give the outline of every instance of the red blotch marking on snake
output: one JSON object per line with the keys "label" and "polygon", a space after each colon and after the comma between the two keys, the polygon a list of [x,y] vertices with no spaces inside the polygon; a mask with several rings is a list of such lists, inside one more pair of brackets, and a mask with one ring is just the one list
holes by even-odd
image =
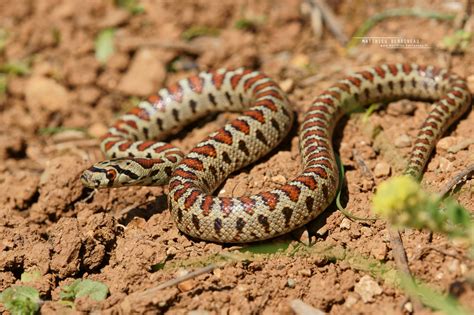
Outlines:
{"label": "red blotch marking on snake", "polygon": [[212,137],[212,139],[218,142],[227,144],[228,145],[232,145],[233,141],[233,139],[232,134],[228,131],[224,129],[220,129],[214,137]]}
{"label": "red blotch marking on snake", "polygon": [[194,158],[186,158],[181,161],[181,164],[183,164],[192,169],[198,171],[203,171],[204,167],[203,163],[201,160]]}
{"label": "red blotch marking on snake", "polygon": [[218,155],[214,146],[210,144],[206,144],[206,145],[198,147],[195,147],[191,152],[195,153],[208,157],[215,157]]}
{"label": "red blotch marking on snake", "polygon": [[296,202],[298,201],[300,193],[300,188],[297,186],[289,184],[286,184],[279,188],[289,197],[289,198],[291,201]]}
{"label": "red blotch marking on snake", "polygon": [[250,133],[250,128],[249,124],[245,121],[238,119],[235,120],[231,122],[231,126],[233,127],[240,132],[241,132],[247,135]]}
{"label": "red blotch marking on snake", "polygon": [[188,82],[192,90],[199,94],[201,94],[203,89],[203,80],[200,76],[196,75],[195,75],[188,78]]}
{"label": "red blotch marking on snake", "polygon": [[265,118],[263,112],[262,112],[259,110],[247,110],[242,113],[242,115],[251,117],[253,119],[261,123],[261,124],[265,123]]}

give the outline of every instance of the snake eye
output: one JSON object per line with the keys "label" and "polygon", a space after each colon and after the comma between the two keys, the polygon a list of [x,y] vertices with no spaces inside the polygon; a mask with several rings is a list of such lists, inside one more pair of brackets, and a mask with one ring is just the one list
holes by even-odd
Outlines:
{"label": "snake eye", "polygon": [[116,171],[112,169],[108,170],[107,169],[106,176],[109,181],[113,181],[116,177]]}

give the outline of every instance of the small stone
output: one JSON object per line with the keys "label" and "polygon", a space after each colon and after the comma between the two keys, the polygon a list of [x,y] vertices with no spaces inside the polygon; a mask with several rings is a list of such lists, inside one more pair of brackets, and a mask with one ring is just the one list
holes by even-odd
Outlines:
{"label": "small stone", "polygon": [[25,89],[26,104],[32,112],[37,112],[38,107],[50,111],[57,111],[62,108],[66,108],[70,103],[70,97],[68,92],[65,87],[64,87],[52,79],[37,76],[33,76],[27,81]]}
{"label": "small stone", "polygon": [[360,230],[362,234],[363,235],[369,237],[373,235],[372,230],[370,228],[363,226],[363,228],[362,226]]}
{"label": "small stone", "polygon": [[394,116],[405,115],[410,115],[414,113],[417,107],[415,103],[409,101],[403,100],[390,104],[387,108],[387,113]]}
{"label": "small stone", "polygon": [[394,143],[397,148],[401,148],[410,147],[411,145],[411,140],[409,136],[405,134],[403,134],[395,139]]}
{"label": "small stone", "polygon": [[279,84],[281,88],[284,92],[289,93],[293,90],[294,86],[294,80],[290,78],[289,78],[285,80],[280,82],[280,84]]}
{"label": "small stone", "polygon": [[439,140],[436,145],[436,150],[439,151],[446,151],[457,143],[458,141],[457,137],[449,136],[445,137],[444,137]]}
{"label": "small stone", "polygon": [[98,138],[102,136],[106,133],[108,129],[106,125],[102,123],[93,123],[87,130],[88,134],[95,138]]}
{"label": "small stone", "polygon": [[328,231],[328,229],[329,229],[327,225],[325,225],[321,227],[316,233],[320,236],[324,236]]}
{"label": "small stone", "polygon": [[271,179],[272,182],[283,185],[284,184],[288,181],[287,180],[283,175],[275,175],[277,176],[273,176]]}
{"label": "small stone", "polygon": [[408,302],[404,304],[404,308],[407,312],[411,314],[413,311],[413,304],[410,302]]}
{"label": "small stone", "polygon": [[448,172],[452,169],[453,165],[453,163],[447,159],[443,157],[441,157],[439,161],[439,170],[442,172]]}
{"label": "small stone", "polygon": [[197,310],[193,310],[188,312],[187,315],[211,315],[212,313],[206,310],[202,310],[198,309]]}
{"label": "small stone", "polygon": [[290,288],[294,288],[296,284],[295,280],[291,278],[287,279],[287,286]]}
{"label": "small stone", "polygon": [[390,175],[391,169],[390,165],[388,163],[384,162],[378,162],[375,166],[374,171],[374,175],[379,178],[382,177],[386,177]]}
{"label": "small stone", "polygon": [[456,153],[462,150],[467,149],[470,145],[474,144],[474,138],[467,138],[469,139],[460,138],[460,140],[453,146],[448,149],[448,153]]}
{"label": "small stone", "polygon": [[452,273],[457,273],[460,269],[460,264],[459,260],[455,259],[453,259],[448,265],[448,270]]}
{"label": "small stone", "polygon": [[354,287],[354,291],[360,295],[362,299],[363,302],[366,303],[374,301],[374,296],[379,295],[383,292],[382,289],[376,281],[371,277],[367,275],[364,275]]}
{"label": "small stone", "polygon": [[462,263],[460,265],[460,269],[461,275],[465,275],[469,270],[466,264]]}
{"label": "small stone", "polygon": [[147,96],[155,92],[156,94],[156,87],[163,83],[166,73],[165,67],[158,57],[156,51],[145,48],[143,48],[136,53],[128,70],[119,82],[118,90],[126,94],[138,96]]}
{"label": "small stone", "polygon": [[351,221],[347,218],[345,218],[341,221],[340,226],[340,228],[343,229],[350,229],[351,225]]}
{"label": "small stone", "polygon": [[97,88],[93,86],[83,86],[78,89],[78,97],[80,101],[86,104],[93,104],[97,101],[101,94],[101,91]]}
{"label": "small stone", "polygon": [[195,286],[194,280],[193,279],[189,279],[189,280],[184,281],[180,283],[177,285],[178,289],[182,292],[184,292],[192,290]]}
{"label": "small stone", "polygon": [[291,59],[290,64],[296,68],[302,69],[306,68],[309,64],[309,59],[308,55],[304,54],[297,54]]}
{"label": "small stone", "polygon": [[307,269],[302,269],[298,271],[298,275],[299,274],[303,276],[310,277],[312,274],[311,270]]}
{"label": "small stone", "polygon": [[357,303],[358,299],[357,297],[351,294],[351,295],[348,296],[345,300],[344,305],[346,308],[350,308]]}
{"label": "small stone", "polygon": [[373,246],[371,250],[371,254],[378,260],[383,260],[385,259],[387,255],[388,249],[386,244],[382,242],[379,242]]}
{"label": "small stone", "polygon": [[293,311],[296,315],[323,315],[327,313],[315,308],[299,299],[295,299],[290,302],[290,306]]}

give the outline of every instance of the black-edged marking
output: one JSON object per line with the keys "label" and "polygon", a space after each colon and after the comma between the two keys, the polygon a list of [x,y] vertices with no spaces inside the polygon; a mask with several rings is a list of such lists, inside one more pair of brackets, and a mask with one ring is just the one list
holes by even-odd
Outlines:
{"label": "black-edged marking", "polygon": [[268,221],[268,217],[262,214],[261,213],[258,217],[258,221],[264,228],[267,234],[268,233],[270,232],[270,225]]}
{"label": "black-edged marking", "polygon": [[230,164],[232,163],[232,161],[230,157],[227,152],[224,151],[222,154],[223,160],[225,163]]}
{"label": "black-edged marking", "polygon": [[194,214],[192,216],[192,222],[195,228],[195,229],[199,231],[200,229],[200,222],[198,217]]}
{"label": "black-edged marking", "polygon": [[288,227],[293,213],[293,209],[289,208],[290,207],[286,207],[282,209],[282,212],[284,216],[285,220],[285,226]]}
{"label": "black-edged marking", "polygon": [[247,156],[251,155],[250,154],[250,153],[244,140],[240,140],[238,144],[238,146],[239,150],[240,150]]}
{"label": "black-edged marking", "polygon": [[222,220],[220,218],[216,218],[214,222],[214,229],[216,233],[217,234],[219,235],[222,228]]}
{"label": "black-edged marking", "polygon": [[160,131],[163,131],[163,120],[161,118],[157,118],[156,121],[156,123]]}
{"label": "black-edged marking", "polygon": [[208,93],[208,97],[210,102],[215,106],[217,106],[217,101],[216,103],[215,97],[212,93]]}
{"label": "black-edged marking", "polygon": [[149,137],[149,131],[147,127],[143,127],[142,130],[143,134],[145,139],[148,139]]}
{"label": "black-edged marking", "polygon": [[256,132],[256,138],[260,141],[265,145],[268,146],[268,142],[265,136],[262,132],[261,130],[257,129]]}
{"label": "black-edged marking", "polygon": [[172,112],[172,114],[174,118],[176,121],[176,122],[180,122],[179,113],[180,112],[176,109],[173,109]]}
{"label": "black-edged marking", "polygon": [[236,222],[236,228],[239,232],[243,232],[242,231],[246,224],[245,220],[242,218],[238,218]]}
{"label": "black-edged marking", "polygon": [[280,132],[280,126],[277,121],[273,118],[272,118],[270,122],[274,129],[276,129],[279,134]]}
{"label": "black-edged marking", "polygon": [[383,94],[383,87],[380,83],[378,84],[377,85],[377,91],[380,93],[378,94]]}
{"label": "black-edged marking", "polygon": [[216,168],[212,165],[211,164],[208,168],[209,172],[215,177],[213,178],[217,178],[218,174],[218,172]]}
{"label": "black-edged marking", "polygon": [[232,105],[233,105],[233,102],[231,96],[227,90],[225,93],[226,99],[227,99],[229,104]]}
{"label": "black-edged marking", "polygon": [[305,201],[305,203],[308,213],[311,213],[313,210],[314,202],[314,198],[310,196],[308,196]]}
{"label": "black-edged marking", "polygon": [[194,100],[190,100],[189,103],[189,105],[193,114],[197,113],[196,112],[197,102]]}
{"label": "black-edged marking", "polygon": [[171,175],[173,170],[172,167],[168,166],[164,168],[164,171],[167,175],[169,178]]}

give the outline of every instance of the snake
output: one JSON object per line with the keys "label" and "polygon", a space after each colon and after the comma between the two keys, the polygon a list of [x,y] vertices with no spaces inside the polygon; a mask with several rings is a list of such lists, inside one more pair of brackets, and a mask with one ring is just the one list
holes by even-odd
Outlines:
{"label": "snake", "polygon": [[[299,129],[299,147],[303,170],[293,179],[274,189],[264,189],[260,193],[235,197],[214,196],[214,192],[229,175],[265,156],[286,138],[295,120],[295,115],[287,96],[275,81],[261,72],[242,68],[231,70],[221,69],[192,75],[162,89],[145,99],[117,120],[101,139],[101,149],[109,159],[95,164],[82,173],[81,180],[84,185],[92,189],[140,185],[168,185],[168,207],[179,230],[193,238],[222,243],[244,243],[269,239],[292,231],[308,223],[328,208],[335,197],[339,184],[339,172],[332,143],[333,132],[342,116],[362,107],[375,103],[408,99],[433,103],[427,118],[420,127],[405,168],[404,174],[420,180],[425,166],[437,141],[445,131],[471,107],[471,96],[466,81],[458,75],[434,66],[405,63],[377,65],[346,76],[319,94],[311,103],[305,113]],[[191,123],[215,113],[228,111],[240,113],[237,117],[209,135],[186,154],[179,148],[163,140]]]}

